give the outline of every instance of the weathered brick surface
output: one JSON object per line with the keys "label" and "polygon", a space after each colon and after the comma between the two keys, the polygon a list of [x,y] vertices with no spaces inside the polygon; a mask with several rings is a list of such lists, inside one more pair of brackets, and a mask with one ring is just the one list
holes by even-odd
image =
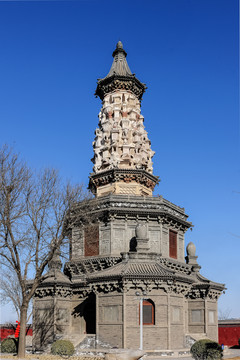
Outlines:
{"label": "weathered brick surface", "polygon": [[170,338],[170,348],[173,349],[179,349],[183,348],[184,338],[184,329],[183,325],[179,324],[180,325],[173,325],[172,323],[171,327]]}
{"label": "weathered brick surface", "polygon": [[102,341],[117,347],[123,347],[123,296],[116,293],[111,295],[107,294],[99,295],[98,300],[98,317],[97,321],[98,323],[98,327],[97,335],[98,339]]}
{"label": "weathered brick surface", "polygon": [[99,333],[98,338],[99,340],[112,345],[110,346],[121,348],[123,347],[122,330],[122,325],[118,325],[114,324],[115,325],[109,324],[107,325],[99,325]]}
{"label": "weathered brick surface", "polygon": [[214,325],[210,325],[209,327],[208,325],[207,337],[210,339],[218,342],[218,326]]}
{"label": "weathered brick surface", "polygon": [[83,304],[85,300],[84,298],[82,299],[74,298],[72,299],[71,308],[71,332],[74,333],[84,334],[86,331],[86,323],[84,318],[83,309]]}
{"label": "weathered brick surface", "polygon": [[[108,255],[118,255],[122,252],[127,252],[130,248],[130,242],[133,237],[135,237],[135,229],[138,221],[129,219],[125,220],[119,219],[112,219],[107,222],[100,221],[99,225],[95,224],[87,225],[73,229],[71,242],[70,253],[71,259],[76,260],[83,256]],[[156,221],[151,220],[146,224],[149,238],[149,243],[151,251],[159,253],[166,257],[169,257],[169,226],[165,224],[161,225]],[[185,262],[184,255],[184,233],[179,230],[177,237],[177,253],[179,261]]]}
{"label": "weathered brick surface", "polygon": [[[149,298],[155,303],[155,325],[143,325],[143,334],[144,348],[149,349],[168,349],[169,347],[173,349],[184,347],[184,317],[185,301],[182,295],[169,296],[163,291],[159,290],[160,295],[155,289],[149,294]],[[139,301],[133,290],[125,297],[126,325],[126,331],[127,347],[131,344],[138,347],[139,345]],[[177,307],[179,310],[179,319],[176,321],[173,320],[173,310]],[[169,326],[171,327],[169,332]]]}
{"label": "weathered brick surface", "polygon": [[[206,325],[207,332],[206,330],[207,336],[207,337],[213,340],[218,341],[218,317],[217,306],[217,302],[213,300],[209,300],[207,301],[206,302],[206,308],[207,318]],[[210,312],[212,312],[211,317],[210,319]]]}
{"label": "weathered brick surface", "polygon": [[[167,332],[167,328],[162,327],[148,326],[147,325],[143,327],[143,337],[144,349],[152,350],[155,349],[167,349],[167,339],[168,337]],[[139,348],[140,340],[139,326],[137,327],[127,327],[126,331],[126,335],[127,341],[126,346],[129,348]]]}

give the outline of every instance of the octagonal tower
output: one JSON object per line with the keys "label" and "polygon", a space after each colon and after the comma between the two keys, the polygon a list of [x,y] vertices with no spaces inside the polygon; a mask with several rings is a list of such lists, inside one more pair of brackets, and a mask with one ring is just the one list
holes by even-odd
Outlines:
{"label": "octagonal tower", "polygon": [[140,342],[140,317],[139,296],[144,296],[142,313],[143,317],[143,331],[142,344],[145,351],[180,350],[189,347],[194,340],[207,337],[217,341],[218,334],[217,311],[217,300],[226,286],[207,279],[200,274],[200,266],[197,261],[196,248],[192,242],[188,244],[185,258],[185,232],[193,226],[183,208],[176,205],[160,196],[154,197],[152,193],[159,178],[153,175],[152,160],[154,153],[151,148],[151,144],[143,124],[144,119],[141,113],[141,100],[146,87],[131,72],[126,60],[126,53],[119,41],[113,53],[114,60],[110,71],[106,77],[99,80],[95,94],[102,100],[98,127],[95,132],[93,164],[93,171],[90,176],[89,187],[95,195],[94,199],[87,200],[77,204],[69,215],[74,220],[66,227],[70,243],[69,260],[64,267],[64,275],[60,270],[61,265],[58,258],[53,259],[50,269],[35,293],[33,310],[34,342],[35,349],[41,349],[57,338],[69,338],[82,349],[89,342],[95,347],[139,348]]}

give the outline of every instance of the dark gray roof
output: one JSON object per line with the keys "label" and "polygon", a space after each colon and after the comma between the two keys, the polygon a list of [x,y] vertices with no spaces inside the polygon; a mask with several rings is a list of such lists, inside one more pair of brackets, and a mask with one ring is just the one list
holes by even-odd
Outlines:
{"label": "dark gray roof", "polygon": [[235,318],[231,318],[233,319],[218,320],[218,326],[221,327],[225,327],[240,326],[240,317],[239,319]]}
{"label": "dark gray roof", "polygon": [[[199,273],[197,273],[196,276],[197,279],[201,285],[204,284],[210,286],[214,288],[218,288],[222,290],[226,289],[225,286],[226,285],[222,283],[218,283],[210,280],[206,278],[202,275]],[[197,283],[194,285],[198,286],[199,284]]]}
{"label": "dark gray roof", "polygon": [[58,269],[52,269],[46,274],[44,279],[41,284],[41,286],[44,286],[48,284],[66,285],[70,285],[71,283],[70,279]]}
{"label": "dark gray roof", "polygon": [[174,272],[170,270],[164,269],[160,264],[156,262],[145,261],[143,262],[130,260],[126,262],[124,261],[116,265],[104,270],[97,273],[90,274],[88,277],[89,280],[96,280],[106,278],[149,278],[147,277],[154,278],[173,278]]}
{"label": "dark gray roof", "polygon": [[132,73],[128,65],[126,58],[127,54],[123,48],[122,42],[120,41],[119,41],[116,46],[116,48],[112,55],[114,58],[111,68],[108,74],[105,78],[105,79],[112,76],[113,75],[130,76],[133,74]]}
{"label": "dark gray roof", "polygon": [[108,74],[105,78],[98,79],[98,83],[95,95],[103,99],[106,94],[115,91],[119,89],[124,89],[133,93],[140,99],[145,91],[146,85],[140,82],[131,71],[128,65],[126,58],[127,54],[123,47],[121,41],[119,41],[116,46],[116,48],[112,54],[114,58],[111,68]]}

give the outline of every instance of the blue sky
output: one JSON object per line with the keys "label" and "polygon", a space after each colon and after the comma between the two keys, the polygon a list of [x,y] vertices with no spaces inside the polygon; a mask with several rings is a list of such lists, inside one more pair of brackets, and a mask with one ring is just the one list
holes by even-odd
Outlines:
{"label": "blue sky", "polygon": [[[31,166],[37,169],[49,166],[59,169],[62,176],[76,182],[88,183],[88,176],[91,171],[92,143],[98,120],[97,116],[102,102],[94,97],[97,78],[105,77],[112,63],[112,53],[118,40],[123,42],[130,68],[142,82],[149,86],[142,100],[142,113],[145,117],[145,124],[154,151],[154,174],[160,176],[161,181],[155,192],[186,209],[189,219],[194,225],[193,231],[186,234],[186,244],[192,240],[196,245],[199,264],[203,267],[200,273],[214,281],[225,283],[228,289],[219,302],[219,307],[222,311],[231,310],[230,317],[240,317],[240,259],[240,243],[239,210],[240,200],[239,163],[238,24],[238,0],[121,0],[121,2],[109,0],[69,1],[0,1],[0,121],[1,125],[0,144],[7,143],[13,146]],[[2,313],[2,321],[15,320],[14,315],[7,310]]]}

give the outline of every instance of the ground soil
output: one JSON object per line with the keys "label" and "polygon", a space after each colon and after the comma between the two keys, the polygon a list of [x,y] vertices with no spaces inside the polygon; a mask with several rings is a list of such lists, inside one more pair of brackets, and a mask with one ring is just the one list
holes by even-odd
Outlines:
{"label": "ground soil", "polygon": [[[25,358],[27,360],[62,360],[66,359],[77,360],[103,360],[103,357],[91,356],[92,357],[80,356],[62,357],[61,356],[45,354],[27,354]],[[10,359],[17,360],[17,355],[8,354],[10,355],[1,354],[1,359],[12,360]]]}

